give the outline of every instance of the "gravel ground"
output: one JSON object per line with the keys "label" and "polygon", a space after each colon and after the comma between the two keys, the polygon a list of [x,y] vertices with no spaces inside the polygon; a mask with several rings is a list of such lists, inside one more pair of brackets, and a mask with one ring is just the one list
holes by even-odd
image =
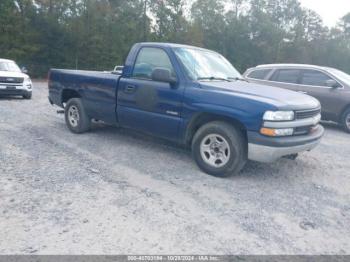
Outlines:
{"label": "gravel ground", "polygon": [[239,175],[226,179],[215,178],[200,172],[187,151],[174,145],[125,130],[96,124],[90,133],[75,136],[66,129],[63,115],[56,115],[56,109],[48,103],[46,83],[36,82],[32,100],[0,98],[0,254],[209,254],[350,254],[350,160],[350,136],[334,125],[326,124],[326,134],[320,146],[312,152],[304,153],[295,161],[283,159],[273,164],[261,164],[250,162]]}

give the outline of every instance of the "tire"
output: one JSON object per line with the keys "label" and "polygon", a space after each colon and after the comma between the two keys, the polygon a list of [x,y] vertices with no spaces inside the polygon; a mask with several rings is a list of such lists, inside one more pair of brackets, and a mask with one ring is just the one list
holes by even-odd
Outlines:
{"label": "tire", "polygon": [[349,108],[344,111],[346,112],[344,112],[341,120],[341,124],[346,132],[350,133],[350,108]]}
{"label": "tire", "polygon": [[65,118],[66,124],[70,131],[74,133],[78,134],[86,132],[90,129],[91,121],[91,120],[86,113],[82,102],[80,98],[72,98],[66,103],[65,110]]}
{"label": "tire", "polygon": [[32,92],[29,92],[24,95],[23,96],[24,99],[26,99],[30,100],[32,97]]}
{"label": "tire", "polygon": [[220,121],[216,121],[203,125],[196,133],[192,141],[192,153],[193,157],[200,169],[208,174],[218,177],[227,177],[239,173],[245,165],[247,161],[247,143],[245,138],[241,131],[230,124]]}

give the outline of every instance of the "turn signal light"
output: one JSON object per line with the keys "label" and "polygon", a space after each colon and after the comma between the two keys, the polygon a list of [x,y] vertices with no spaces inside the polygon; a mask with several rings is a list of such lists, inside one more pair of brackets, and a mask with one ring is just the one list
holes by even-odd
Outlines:
{"label": "turn signal light", "polygon": [[275,133],[275,129],[265,128],[261,128],[260,133],[267,136],[276,136]]}
{"label": "turn signal light", "polygon": [[260,131],[260,133],[264,135],[273,137],[282,136],[289,136],[293,135],[294,130],[293,128],[281,129],[262,128],[261,128]]}

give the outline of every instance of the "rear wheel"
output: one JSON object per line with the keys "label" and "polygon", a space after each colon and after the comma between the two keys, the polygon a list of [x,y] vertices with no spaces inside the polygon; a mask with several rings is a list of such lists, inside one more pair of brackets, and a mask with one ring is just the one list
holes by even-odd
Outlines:
{"label": "rear wheel", "polygon": [[90,128],[91,120],[86,113],[82,102],[81,99],[77,98],[73,98],[68,101],[65,107],[65,119],[67,127],[74,133],[83,133],[89,130]]}
{"label": "rear wheel", "polygon": [[192,142],[192,154],[198,166],[205,172],[211,175],[219,177],[226,177],[237,173],[245,166],[247,159],[247,149],[246,140],[243,135],[242,132],[233,126],[225,122],[215,121],[202,126],[195,135]]}
{"label": "rear wheel", "polygon": [[348,132],[349,134],[350,132],[350,108],[349,108],[344,112],[341,123],[343,126],[344,130]]}

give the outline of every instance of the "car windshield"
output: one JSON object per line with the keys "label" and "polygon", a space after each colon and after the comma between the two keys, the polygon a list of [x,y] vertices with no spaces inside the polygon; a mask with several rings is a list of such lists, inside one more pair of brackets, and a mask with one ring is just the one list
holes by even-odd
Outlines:
{"label": "car windshield", "polygon": [[174,50],[176,55],[183,65],[189,78],[193,80],[224,81],[243,79],[238,71],[232,66],[230,62],[221,55],[217,53],[211,51],[199,49],[187,48],[175,48]]}
{"label": "car windshield", "polygon": [[18,67],[16,63],[9,61],[0,61],[0,71],[18,72],[21,72],[20,68]]}
{"label": "car windshield", "polygon": [[330,73],[331,73],[339,79],[344,82],[350,85],[350,75],[337,69],[331,68],[328,69]]}

